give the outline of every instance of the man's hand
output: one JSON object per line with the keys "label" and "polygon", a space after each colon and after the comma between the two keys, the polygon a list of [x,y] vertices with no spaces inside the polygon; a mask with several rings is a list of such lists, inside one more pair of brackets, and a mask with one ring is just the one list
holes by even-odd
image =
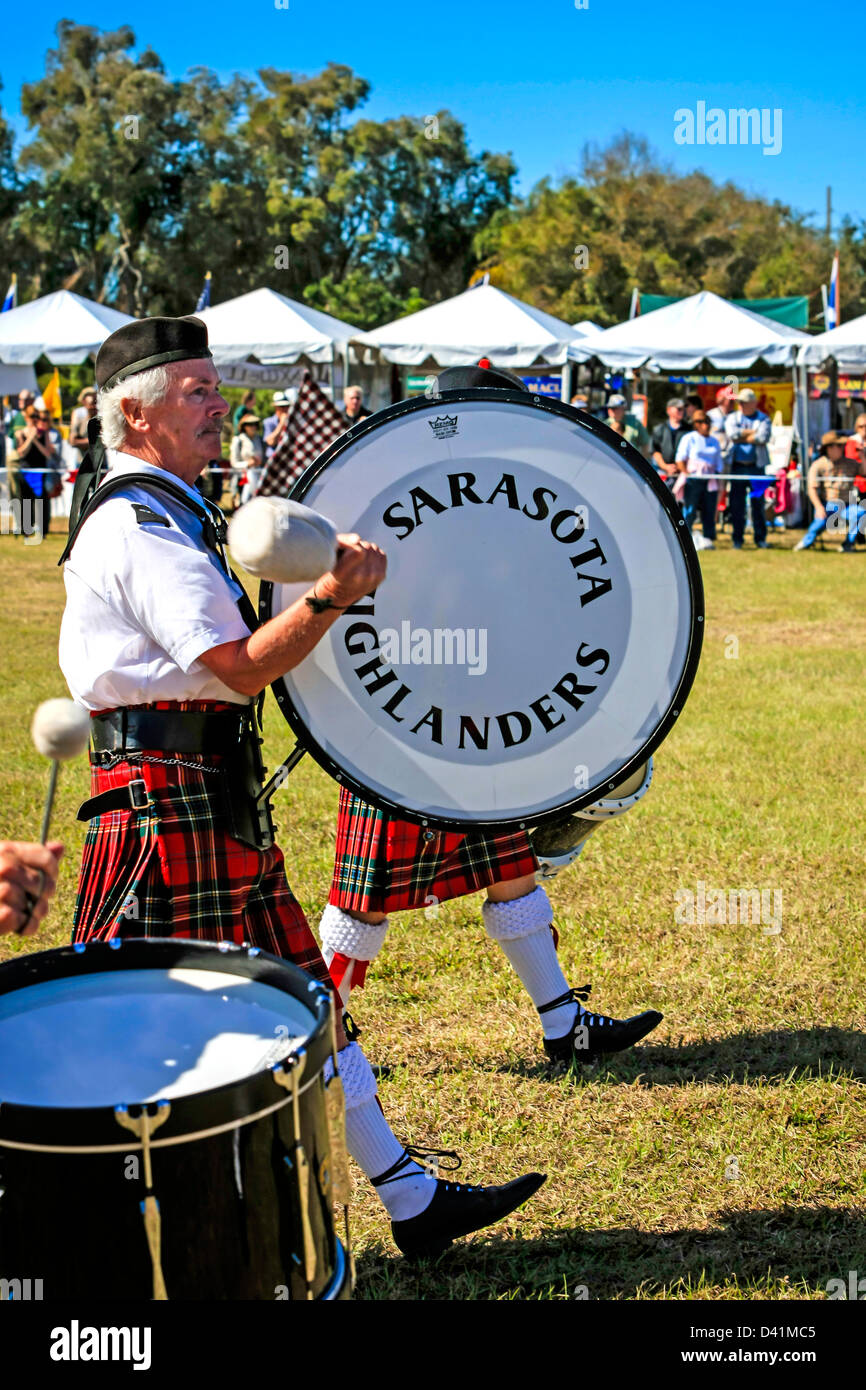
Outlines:
{"label": "man's hand", "polygon": [[15,932],[27,936],[35,934],[41,921],[47,913],[50,899],[55,893],[59,862],[64,850],[62,842],[50,842],[45,845],[27,842],[0,841],[0,934]]}
{"label": "man's hand", "polygon": [[342,608],[350,606],[375,589],[382,583],[386,575],[387,561],[385,554],[378,545],[361,539],[356,533],[337,535],[338,557],[333,570],[322,576],[314,587],[316,596],[322,598],[329,597],[335,606]]}

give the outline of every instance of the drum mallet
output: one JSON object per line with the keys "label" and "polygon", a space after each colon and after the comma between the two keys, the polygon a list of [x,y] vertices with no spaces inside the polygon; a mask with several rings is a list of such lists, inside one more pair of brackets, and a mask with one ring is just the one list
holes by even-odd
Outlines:
{"label": "drum mallet", "polygon": [[[45,701],[36,708],[31,725],[31,736],[37,751],[53,761],[44,808],[39,843],[46,844],[55,796],[60,762],[74,757],[85,750],[89,740],[90,720],[88,711],[68,698],[56,698]],[[26,930],[39,897],[28,893],[26,898],[31,913],[16,933],[21,934]],[[41,872],[40,896],[44,883]]]}
{"label": "drum mallet", "polygon": [[76,757],[87,748],[90,730],[90,718],[88,710],[67,698],[54,698],[41,703],[35,711],[31,726],[31,736],[37,751],[52,761],[51,771],[42,820],[40,839],[42,845],[46,842],[53,808],[60,762]]}

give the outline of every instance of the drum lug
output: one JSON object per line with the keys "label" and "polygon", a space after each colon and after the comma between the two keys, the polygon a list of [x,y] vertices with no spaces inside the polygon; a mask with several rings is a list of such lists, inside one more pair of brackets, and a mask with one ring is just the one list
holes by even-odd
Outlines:
{"label": "drum lug", "polygon": [[144,1169],[145,1197],[141,1205],[144,1228],[152,1263],[153,1281],[153,1300],[164,1301],[168,1299],[161,1263],[161,1217],[159,1205],[153,1190],[150,1144],[151,1134],[168,1119],[171,1111],[170,1102],[158,1102],[155,1114],[149,1113],[146,1105],[142,1107],[140,1118],[136,1119],[130,1116],[126,1106],[116,1106],[114,1113],[117,1123],[135,1134],[141,1144]]}

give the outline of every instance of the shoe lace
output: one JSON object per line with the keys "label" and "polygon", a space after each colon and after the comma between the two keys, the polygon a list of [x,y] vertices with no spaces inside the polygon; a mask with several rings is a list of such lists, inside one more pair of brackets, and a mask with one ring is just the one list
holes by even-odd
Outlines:
{"label": "shoe lace", "polygon": [[577,1004],[578,1008],[575,1024],[582,1026],[590,1026],[594,1024],[599,1026],[612,1025],[614,1020],[607,1016],[590,1012],[582,1007],[583,1002],[588,998],[592,988],[591,983],[580,987],[570,988],[567,992],[536,1010],[540,1015],[573,1002]]}
{"label": "shoe lace", "polygon": [[[422,1166],[431,1167],[423,1161],[432,1158],[454,1160],[447,1166],[443,1166],[445,1172],[453,1172],[462,1166],[462,1160],[456,1151],[438,1149],[427,1146],[406,1145],[400,1159],[382,1174],[375,1178],[371,1179],[373,1186],[378,1187],[413,1175],[407,1170],[410,1164],[420,1161]],[[442,1182],[446,1190],[476,1190],[469,1185],[456,1183],[439,1178],[438,1171],[433,1174],[438,1181]]]}

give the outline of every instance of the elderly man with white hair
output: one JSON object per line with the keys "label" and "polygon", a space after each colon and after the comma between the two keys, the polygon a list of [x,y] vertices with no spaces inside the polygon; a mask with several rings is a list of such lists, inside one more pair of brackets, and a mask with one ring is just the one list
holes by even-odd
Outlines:
{"label": "elderly man with white hair", "polygon": [[[225,523],[219,508],[205,501],[193,484],[216,450],[227,409],[201,320],[156,318],[131,322],[107,338],[95,362],[106,472],[99,463],[88,500],[76,499],[65,559],[66,606],[60,637],[60,663],[73,697],[91,711],[91,796],[78,813],[89,822],[73,925],[74,941],[132,936],[173,936],[248,944],[287,958],[329,984],[329,976],[303,911],[289,888],[267,801],[257,796],[264,782],[255,701],[268,684],[304,659],[342,611],[382,583],[387,565],[382,550],[354,535],[338,536],[338,562],[290,607],[261,627],[224,554]],[[379,1105],[373,1072],[357,1043],[348,1044],[338,1026],[349,1150],[383,1198],[397,1246],[411,1255],[439,1253],[455,1238],[488,1225],[513,1211],[541,1185],[542,1174],[530,1174],[502,1186],[470,1187],[434,1178],[394,1135]],[[132,921],[124,914],[131,895],[138,906]]]}

